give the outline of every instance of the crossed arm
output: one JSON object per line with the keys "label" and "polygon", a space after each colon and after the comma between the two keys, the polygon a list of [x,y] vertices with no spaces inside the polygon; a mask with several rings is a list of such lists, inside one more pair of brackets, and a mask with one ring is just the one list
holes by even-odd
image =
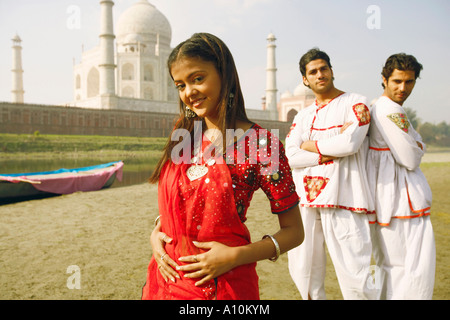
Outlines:
{"label": "crossed arm", "polygon": [[[309,140],[302,142],[300,148],[303,150],[314,153],[321,154],[317,146],[317,141]],[[321,164],[339,158],[336,156],[327,155],[323,155],[318,159]],[[341,134],[351,125],[354,123],[350,121],[344,124],[340,131]]]}
{"label": "crossed arm", "polygon": [[[300,128],[294,127],[291,131],[286,140],[286,154],[288,158],[290,166],[294,169],[299,168],[309,167],[328,162],[338,158],[343,156],[339,155],[324,154],[318,149],[318,145],[317,141],[311,140],[306,140],[304,141],[302,137],[303,133]],[[349,128],[353,123],[351,120],[343,125],[340,131],[341,134]]]}
{"label": "crossed arm", "polygon": [[409,170],[414,170],[420,166],[422,158],[425,152],[425,146],[419,133],[418,134],[412,126],[403,130],[388,117],[391,114],[403,114],[406,118],[406,114],[402,107],[396,105],[390,101],[377,105],[374,110],[373,116],[373,120],[375,124],[397,163]]}

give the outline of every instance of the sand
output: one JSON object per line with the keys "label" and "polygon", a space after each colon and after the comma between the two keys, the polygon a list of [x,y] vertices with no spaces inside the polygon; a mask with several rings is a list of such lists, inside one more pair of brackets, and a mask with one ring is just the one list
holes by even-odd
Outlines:
{"label": "sand", "polygon": [[[147,184],[109,189],[93,192],[79,193],[0,206],[0,299],[140,299],[142,287],[145,281],[147,266],[152,253],[149,239],[154,220],[158,214],[156,186]],[[278,262],[264,261],[258,262],[258,273],[260,277],[261,299],[270,300],[293,300],[301,298],[289,275],[287,267],[287,255],[282,255]],[[278,228],[278,219],[270,213],[269,203],[263,192],[257,191],[248,212],[248,225],[253,239],[257,240],[267,233],[275,233]],[[329,299],[340,299],[340,294],[335,279],[331,279],[331,287],[335,287],[330,294]],[[80,289],[73,288],[79,274]],[[77,266],[77,272],[70,271],[70,266]]]}
{"label": "sand", "polygon": [[[145,281],[147,266],[152,253],[149,239],[154,220],[158,214],[156,186],[147,184],[108,189],[94,192],[81,193],[0,206],[0,299],[84,299],[88,300],[103,299],[121,299],[131,300],[140,299],[142,287]],[[266,260],[258,263],[261,299],[268,300],[297,300],[301,298],[289,274],[287,264],[287,255],[283,254],[276,263]],[[256,191],[249,210],[247,224],[254,240],[260,239],[264,234],[277,232],[278,228],[278,219],[270,213],[268,200],[262,191]],[[326,289],[329,300],[343,299],[329,258],[328,265]],[[80,283],[80,290],[72,286]],[[72,273],[72,265],[78,272]]]}

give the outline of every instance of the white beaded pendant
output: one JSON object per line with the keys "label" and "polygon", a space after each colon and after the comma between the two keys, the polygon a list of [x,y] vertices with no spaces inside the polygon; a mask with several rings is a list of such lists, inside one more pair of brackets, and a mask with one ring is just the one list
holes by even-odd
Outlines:
{"label": "white beaded pendant", "polygon": [[188,178],[192,181],[196,180],[202,177],[207,174],[208,170],[208,169],[206,166],[202,165],[191,165],[193,166],[189,167],[186,173]]}

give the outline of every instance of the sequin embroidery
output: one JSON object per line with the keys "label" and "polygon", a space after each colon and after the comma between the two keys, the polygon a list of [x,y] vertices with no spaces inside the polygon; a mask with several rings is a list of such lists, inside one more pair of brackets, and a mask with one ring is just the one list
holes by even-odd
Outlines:
{"label": "sequin embroidery", "polygon": [[370,112],[368,108],[365,104],[361,103],[360,103],[353,106],[353,110],[359,122],[359,126],[363,126],[369,124],[371,119]]}
{"label": "sequin embroidery", "polygon": [[405,132],[408,133],[410,124],[408,120],[407,115],[402,113],[395,113],[387,115],[388,119],[389,119],[398,127]]}
{"label": "sequin embroidery", "polygon": [[322,191],[326,186],[330,179],[318,176],[319,177],[305,176],[303,180],[304,180],[304,186],[306,193],[306,197],[308,202],[312,202],[319,196]]}

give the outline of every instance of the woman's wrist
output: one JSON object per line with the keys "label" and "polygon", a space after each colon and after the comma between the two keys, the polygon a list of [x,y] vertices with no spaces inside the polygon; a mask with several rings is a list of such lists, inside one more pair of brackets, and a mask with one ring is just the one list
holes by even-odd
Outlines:
{"label": "woman's wrist", "polygon": [[264,235],[262,239],[270,238],[275,248],[275,255],[273,257],[269,258],[270,261],[275,262],[279,257],[281,253],[280,247],[278,242],[273,236],[269,235]]}
{"label": "woman's wrist", "polygon": [[281,250],[278,243],[278,251],[273,239],[267,239],[271,236],[267,236],[259,241],[235,248],[236,250],[235,255],[236,267],[242,265],[248,264],[263,260],[268,259],[272,261],[276,261],[281,254]]}

